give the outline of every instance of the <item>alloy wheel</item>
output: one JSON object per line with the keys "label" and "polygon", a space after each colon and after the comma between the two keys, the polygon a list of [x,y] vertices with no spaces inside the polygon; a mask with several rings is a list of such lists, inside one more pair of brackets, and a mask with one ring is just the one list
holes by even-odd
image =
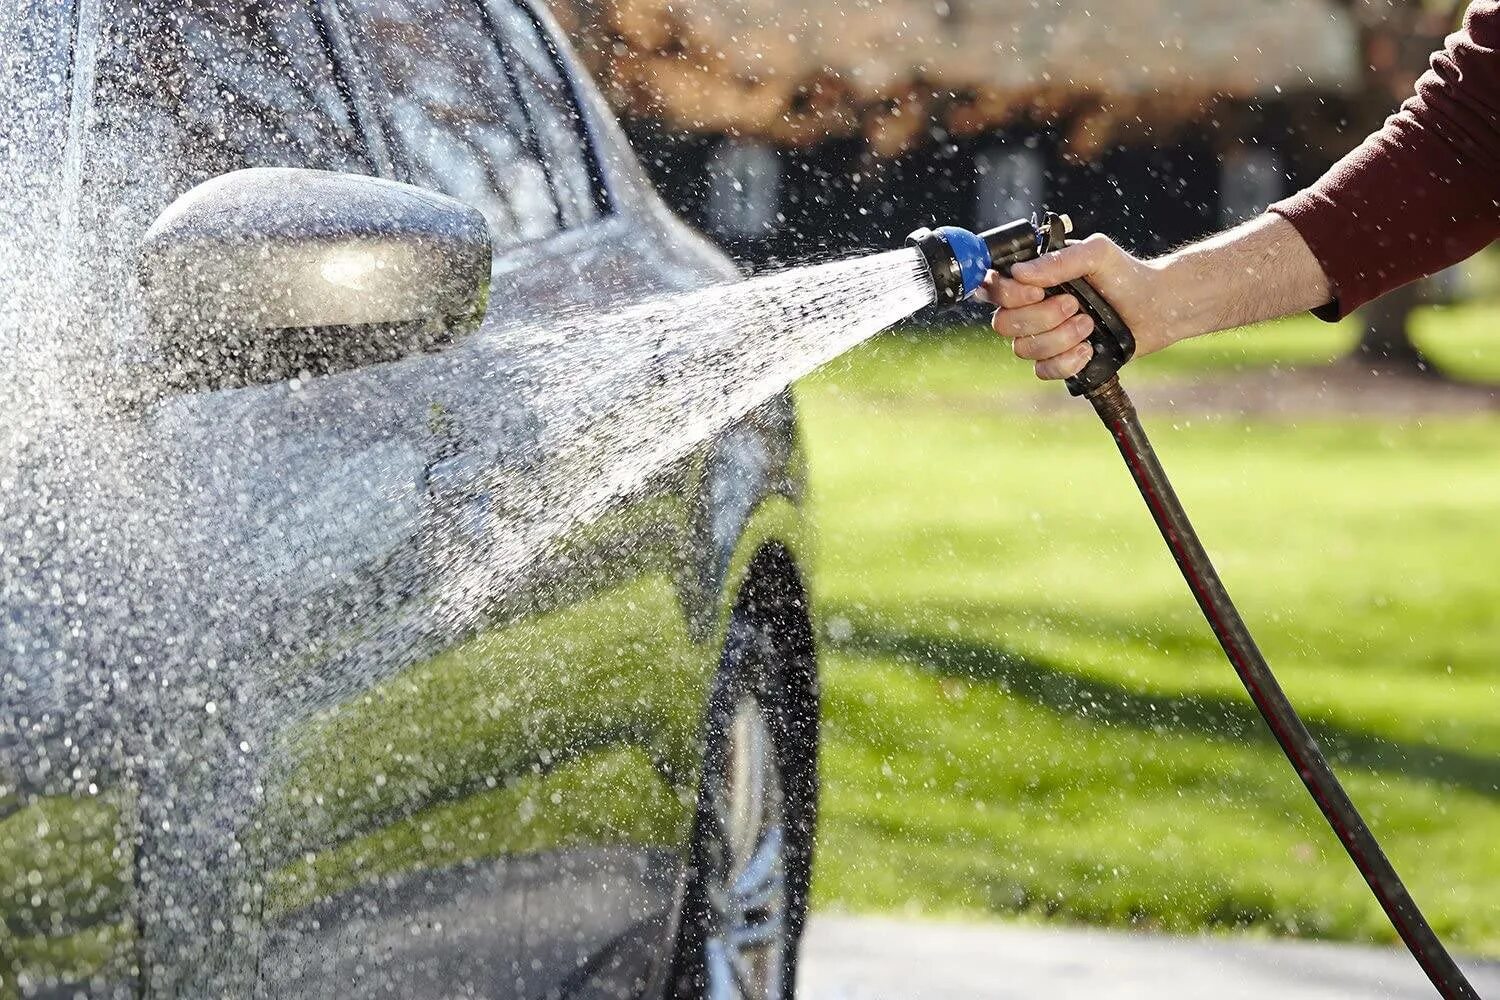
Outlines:
{"label": "alloy wheel", "polygon": [[705,993],[712,1000],[780,1000],[785,966],[788,924],[786,884],[785,802],[774,738],[759,701],[747,693],[737,700],[725,733],[722,776],[712,797],[712,831],[708,854],[714,869],[708,881],[709,925],[704,941]]}

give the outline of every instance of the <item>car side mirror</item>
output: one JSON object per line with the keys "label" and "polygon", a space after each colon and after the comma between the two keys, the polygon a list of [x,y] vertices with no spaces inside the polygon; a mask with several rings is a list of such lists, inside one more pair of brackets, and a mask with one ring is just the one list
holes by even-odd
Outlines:
{"label": "car side mirror", "polygon": [[491,239],[484,216],[467,204],[422,188],[368,176],[303,169],[265,168],[234,171],[196,186],[168,206],[144,235],[138,269],[149,325],[160,354],[166,387],[193,390],[270,382],[302,375],[332,373],[436,348],[477,327],[486,309],[491,266]]}

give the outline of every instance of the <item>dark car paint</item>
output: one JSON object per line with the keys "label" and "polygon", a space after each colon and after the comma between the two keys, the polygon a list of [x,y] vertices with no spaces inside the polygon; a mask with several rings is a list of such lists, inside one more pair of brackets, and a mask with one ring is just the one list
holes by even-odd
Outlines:
{"label": "dark car paint", "polygon": [[[7,989],[22,975],[39,988],[306,996],[629,995],[660,979],[687,850],[706,688],[719,659],[727,612],[757,551],[801,552],[801,470],[790,401],[778,398],[568,535],[559,556],[479,593],[482,608],[444,591],[450,572],[484,559],[511,516],[505,492],[547,460],[543,421],[516,388],[552,361],[540,348],[503,342],[518,321],[566,306],[698,286],[732,276],[731,266],[660,205],[607,109],[542,9],[525,8],[552,40],[577,100],[608,210],[587,224],[497,256],[489,317],[481,330],[443,351],[312,380],[170,396],[119,413],[108,437],[79,447],[140,456],[93,511],[121,531],[101,552],[60,553],[115,583],[113,616],[49,644],[84,661],[73,683],[108,676],[107,709],[60,696],[70,711],[45,713],[56,731],[0,743],[0,895],[10,939]],[[327,8],[325,27],[357,113],[372,108],[343,19]],[[41,635],[56,627],[56,609],[6,601],[6,618]],[[380,174],[404,174],[365,118]],[[39,715],[8,699],[12,720]]]}

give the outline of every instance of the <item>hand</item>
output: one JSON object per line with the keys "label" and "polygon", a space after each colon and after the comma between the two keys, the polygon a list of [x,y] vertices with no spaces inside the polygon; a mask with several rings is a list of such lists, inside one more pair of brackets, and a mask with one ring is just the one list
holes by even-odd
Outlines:
{"label": "hand", "polygon": [[1085,278],[1112,305],[1132,331],[1136,340],[1136,357],[1151,353],[1181,338],[1173,333],[1172,322],[1179,312],[1180,300],[1169,288],[1170,277],[1166,268],[1134,257],[1098,233],[1039,258],[1013,265],[1011,278],[989,271],[976,297],[998,306],[991,323],[996,333],[1011,339],[1016,356],[1034,362],[1036,375],[1043,379],[1066,379],[1082,369],[1093,353],[1087,341],[1094,324],[1073,296],[1066,293],[1044,299],[1044,289],[1078,278]]}

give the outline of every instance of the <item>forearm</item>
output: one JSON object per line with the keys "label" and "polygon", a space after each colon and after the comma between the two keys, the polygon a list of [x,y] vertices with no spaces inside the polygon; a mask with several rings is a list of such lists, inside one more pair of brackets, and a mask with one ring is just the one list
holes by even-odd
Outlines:
{"label": "forearm", "polygon": [[1296,228],[1279,215],[1265,214],[1242,225],[1148,263],[1159,274],[1154,305],[1168,343],[1207,333],[1242,326],[1322,306],[1333,296],[1327,276]]}

